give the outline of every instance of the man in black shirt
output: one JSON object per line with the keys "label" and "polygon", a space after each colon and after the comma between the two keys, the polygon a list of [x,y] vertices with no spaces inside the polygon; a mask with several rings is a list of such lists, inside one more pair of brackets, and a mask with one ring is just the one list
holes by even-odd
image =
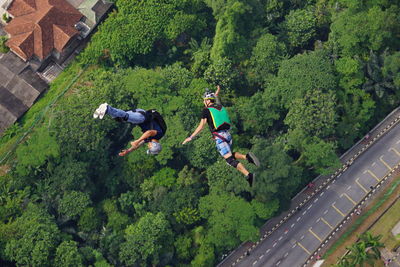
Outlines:
{"label": "man in black shirt", "polygon": [[146,111],[142,109],[137,109],[126,111],[121,110],[113,107],[106,103],[102,103],[96,110],[92,116],[96,119],[102,119],[107,114],[116,120],[120,122],[126,122],[130,123],[134,125],[138,125],[141,129],[143,134],[140,138],[136,140],[131,142],[131,147],[127,149],[122,150],[119,154],[119,156],[124,156],[129,153],[137,149],[146,142],[148,146],[147,154],[151,154],[155,155],[161,152],[162,147],[159,141],[164,135],[166,130],[166,125],[164,128],[160,125],[161,123],[153,118],[150,113],[154,110]]}
{"label": "man in black shirt", "polygon": [[203,97],[203,102],[205,106],[202,113],[202,118],[199,125],[190,137],[186,138],[182,143],[185,144],[190,141],[203,130],[206,123],[208,123],[211,132],[215,141],[218,152],[223,156],[227,163],[238,170],[246,176],[251,187],[254,179],[254,174],[249,172],[237,159],[245,160],[258,166],[259,166],[259,161],[255,155],[251,152],[245,155],[238,152],[231,152],[232,138],[229,132],[231,124],[229,116],[225,108],[220,103],[218,96],[221,87],[217,86],[217,91],[214,93],[207,91]]}

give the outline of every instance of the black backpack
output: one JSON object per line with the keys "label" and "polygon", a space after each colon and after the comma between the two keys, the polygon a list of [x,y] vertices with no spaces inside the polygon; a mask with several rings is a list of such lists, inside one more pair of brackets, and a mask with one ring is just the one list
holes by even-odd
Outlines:
{"label": "black backpack", "polygon": [[161,128],[164,134],[165,134],[167,130],[167,126],[162,116],[159,112],[154,109],[151,109],[146,111],[146,120],[148,119],[152,121],[156,121]]}
{"label": "black backpack", "polygon": [[[161,128],[164,134],[165,134],[167,130],[167,126],[163,118],[159,112],[154,109],[147,110],[146,112],[136,110],[135,108],[133,111],[141,113],[144,117],[145,115],[145,121],[143,122],[151,122],[156,121]],[[151,123],[151,129],[153,129],[153,125]]]}

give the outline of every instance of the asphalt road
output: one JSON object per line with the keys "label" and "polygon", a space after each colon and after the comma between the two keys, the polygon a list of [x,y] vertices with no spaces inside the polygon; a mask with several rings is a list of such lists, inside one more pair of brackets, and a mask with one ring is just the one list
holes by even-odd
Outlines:
{"label": "asphalt road", "polygon": [[355,162],[342,174],[331,183],[323,190],[314,196],[306,205],[283,224],[251,251],[251,253],[235,265],[243,267],[272,266],[291,267],[302,266],[308,258],[319,246],[323,241],[332,231],[352,210],[357,204],[392,168],[400,163],[400,125],[399,123],[383,136],[365,152],[357,158]]}

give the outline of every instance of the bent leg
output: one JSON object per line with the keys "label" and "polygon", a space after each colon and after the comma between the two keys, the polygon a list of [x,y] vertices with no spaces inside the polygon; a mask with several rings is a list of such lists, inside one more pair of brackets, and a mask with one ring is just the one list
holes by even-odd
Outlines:
{"label": "bent leg", "polygon": [[247,156],[238,152],[234,152],[233,154],[236,159],[246,160],[247,158],[245,157]]}

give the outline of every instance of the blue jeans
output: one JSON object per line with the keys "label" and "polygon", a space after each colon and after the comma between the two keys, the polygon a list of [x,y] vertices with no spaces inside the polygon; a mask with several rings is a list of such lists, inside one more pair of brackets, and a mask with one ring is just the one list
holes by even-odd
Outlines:
{"label": "blue jeans", "polygon": [[[145,120],[145,116],[138,112],[128,111],[124,111],[113,107],[109,105],[107,107],[106,114],[110,115],[113,118],[127,118],[127,122],[134,124],[140,124],[144,122]],[[145,110],[141,109],[135,109],[141,111],[146,112]]]}

